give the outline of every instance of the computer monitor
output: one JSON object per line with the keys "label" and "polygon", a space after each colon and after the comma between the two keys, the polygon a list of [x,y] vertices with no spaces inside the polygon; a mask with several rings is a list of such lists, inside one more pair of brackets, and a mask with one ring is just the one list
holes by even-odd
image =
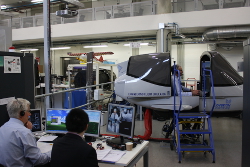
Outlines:
{"label": "computer monitor", "polygon": [[89,121],[88,128],[84,134],[84,136],[88,136],[99,137],[100,133],[100,127],[101,115],[101,111],[95,110],[83,110],[88,114],[89,118]]}
{"label": "computer monitor", "polygon": [[32,132],[43,131],[42,126],[41,111],[40,109],[30,109],[31,116],[30,114],[29,120],[32,124]]}
{"label": "computer monitor", "polygon": [[67,133],[66,124],[66,117],[67,115],[70,111],[70,109],[60,109],[48,108],[50,109],[46,109],[46,121],[45,132],[48,133],[63,133],[63,134]]}
{"label": "computer monitor", "polygon": [[[68,113],[69,113],[71,109],[55,109],[51,108],[46,110],[46,130],[44,130],[48,133],[67,133],[66,124],[66,117]],[[89,121],[88,128],[84,135],[84,136],[88,136],[99,137],[100,133],[100,125],[101,115],[101,111],[95,110],[83,110],[88,114],[89,118]]]}
{"label": "computer monitor", "polygon": [[130,106],[115,104],[109,103],[108,108],[108,119],[107,132],[114,134],[120,135],[120,138],[114,139],[112,139],[112,143],[121,144],[123,144],[127,142],[129,140],[125,140],[124,137],[133,138],[134,134],[135,118],[135,108],[134,106]]}

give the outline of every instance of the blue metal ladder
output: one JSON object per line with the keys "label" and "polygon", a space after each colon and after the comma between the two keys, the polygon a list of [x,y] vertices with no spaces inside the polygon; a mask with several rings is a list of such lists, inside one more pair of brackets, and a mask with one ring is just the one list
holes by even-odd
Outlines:
{"label": "blue metal ladder", "polygon": [[[180,91],[179,94],[178,92],[180,99],[180,106],[178,111],[176,111],[174,107],[174,126],[175,126],[173,139],[175,147],[179,157],[179,163],[181,163],[182,157],[182,153],[184,156],[184,152],[193,152],[195,151],[200,152],[204,152],[205,155],[207,151],[208,152],[211,152],[213,157],[213,163],[215,163],[215,153],[213,137],[211,120],[211,116],[215,105],[215,97],[213,83],[212,71],[207,69],[205,69],[205,65],[202,65],[203,79],[202,92],[203,106],[203,111],[201,112],[195,112],[189,113],[191,112],[180,113],[180,109],[182,104],[182,99]],[[206,74],[209,73],[210,78],[213,97],[213,105],[211,109],[210,114],[207,114],[206,110],[206,99],[205,95],[206,81]],[[200,129],[188,129],[180,130],[179,124],[180,126],[181,124],[186,121],[180,121],[186,119],[198,119],[202,121],[197,121],[195,122],[200,122],[202,125]],[[183,135],[198,135],[202,140],[198,143],[181,143],[181,136]],[[181,90],[180,78],[180,74],[178,70],[177,70],[173,73],[177,72],[178,74],[180,90]],[[209,142],[205,139],[205,136],[208,136]],[[175,97],[174,99],[174,105],[175,107]],[[174,90],[176,89],[174,83]],[[176,96],[175,94],[174,92],[174,96]]]}

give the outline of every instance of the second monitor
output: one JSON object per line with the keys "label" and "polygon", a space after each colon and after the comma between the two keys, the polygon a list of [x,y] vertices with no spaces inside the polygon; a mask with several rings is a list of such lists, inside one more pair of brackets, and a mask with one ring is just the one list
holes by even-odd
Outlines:
{"label": "second monitor", "polygon": [[114,104],[109,103],[108,110],[108,119],[107,132],[111,132],[109,133],[120,135],[120,138],[116,139],[113,139],[112,142],[118,144],[123,144],[127,142],[123,137],[133,138],[134,134],[135,118],[135,107],[131,106],[122,105]]}

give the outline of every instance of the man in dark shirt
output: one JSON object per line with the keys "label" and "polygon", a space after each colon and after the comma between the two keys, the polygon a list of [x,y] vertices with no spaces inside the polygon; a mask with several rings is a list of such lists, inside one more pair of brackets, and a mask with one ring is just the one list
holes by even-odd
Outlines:
{"label": "man in dark shirt", "polygon": [[84,110],[80,109],[72,109],[68,114],[66,118],[66,127],[68,131],[66,135],[64,137],[60,138],[55,141],[52,149],[51,160],[51,167],[86,167],[98,167],[97,155],[95,149],[84,141],[82,137],[88,126],[89,120],[87,113]]}

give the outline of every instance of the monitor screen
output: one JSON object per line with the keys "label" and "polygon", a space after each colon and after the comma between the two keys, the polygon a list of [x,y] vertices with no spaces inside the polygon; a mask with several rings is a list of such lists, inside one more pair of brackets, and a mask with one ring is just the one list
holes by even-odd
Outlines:
{"label": "monitor screen", "polygon": [[[69,113],[71,109],[47,109],[46,112],[46,132],[49,133],[67,133],[66,124],[66,117],[68,113]],[[84,135],[88,136],[92,136],[99,137],[100,131],[100,125],[101,115],[101,111],[95,110],[83,110],[88,114],[89,118],[89,121],[88,128]]]}
{"label": "monitor screen", "polygon": [[66,124],[66,117],[70,110],[71,109],[53,109],[51,108],[46,110],[46,127],[45,131],[48,133],[67,133]]}
{"label": "monitor screen", "polygon": [[29,118],[29,120],[32,124],[32,132],[41,131],[43,130],[42,127],[41,111],[40,109],[39,109],[30,109],[31,114]]}
{"label": "monitor screen", "polygon": [[110,133],[119,135],[125,137],[133,138],[134,133],[135,113],[135,109],[133,106],[129,106],[123,105],[113,104],[109,103],[108,110],[108,119],[107,132],[111,132]]}
{"label": "monitor screen", "polygon": [[88,114],[89,118],[89,121],[88,128],[84,134],[86,136],[88,136],[99,137],[100,133],[100,127],[101,115],[101,111],[95,110],[83,110]]}

